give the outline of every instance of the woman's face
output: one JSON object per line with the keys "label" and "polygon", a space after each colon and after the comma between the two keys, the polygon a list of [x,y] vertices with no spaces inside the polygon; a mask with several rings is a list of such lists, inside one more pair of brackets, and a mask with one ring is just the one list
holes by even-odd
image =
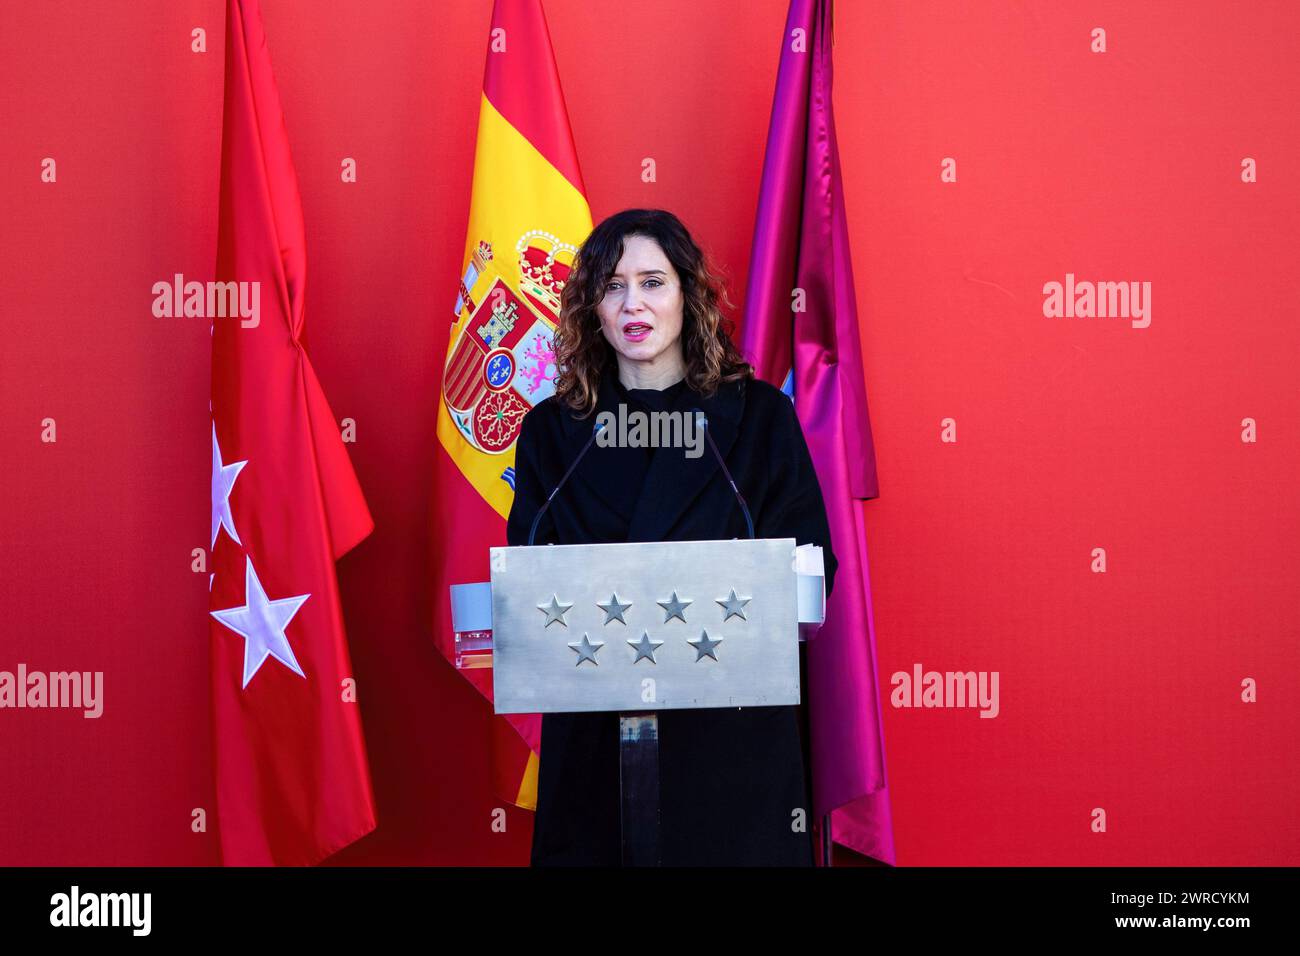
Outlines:
{"label": "woman's face", "polygon": [[623,254],[607,284],[604,296],[597,306],[603,334],[620,357],[620,363],[629,362],[651,366],[682,362],[681,338],[684,298],[678,274],[658,243],[649,237],[634,235],[625,238]]}

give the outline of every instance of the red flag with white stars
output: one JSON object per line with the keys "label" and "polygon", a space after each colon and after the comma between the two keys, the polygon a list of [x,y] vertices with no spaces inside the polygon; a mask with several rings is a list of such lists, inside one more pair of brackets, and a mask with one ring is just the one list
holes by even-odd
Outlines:
{"label": "red flag with white stars", "polygon": [[374,525],[333,416],[304,346],[305,237],[299,194],[257,0],[229,0],[217,276],[234,315],[213,318],[212,389],[212,578],[210,604],[210,648],[217,817],[223,861],[229,865],[313,864],[371,831],[376,826],[373,797],[335,573],[335,561],[370,533]]}

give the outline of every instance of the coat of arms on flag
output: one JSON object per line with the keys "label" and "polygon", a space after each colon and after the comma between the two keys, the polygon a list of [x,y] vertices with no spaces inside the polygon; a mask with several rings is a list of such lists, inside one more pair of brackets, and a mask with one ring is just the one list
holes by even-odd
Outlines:
{"label": "coat of arms on flag", "polygon": [[521,232],[513,246],[517,278],[512,284],[503,274],[506,270],[491,242],[480,237],[469,257],[455,303],[456,320],[452,329],[443,375],[439,436],[446,448],[470,482],[494,506],[507,508],[514,485],[513,450],[525,413],[554,392],[556,370],[553,341],[562,292],[578,248],[542,227]]}
{"label": "coat of arms on flag", "polygon": [[[525,412],[554,392],[555,365],[553,335],[560,305],[560,294],[571,267],[575,248],[540,229],[522,235],[517,245],[520,280],[518,293],[489,267],[493,252],[489,242],[480,241],[468,267],[456,305],[458,321],[444,370],[443,397],[452,420],[462,437],[479,452],[498,455],[512,448]],[[513,488],[509,467],[502,469],[502,479]],[[483,287],[482,295],[475,299],[470,287]]]}

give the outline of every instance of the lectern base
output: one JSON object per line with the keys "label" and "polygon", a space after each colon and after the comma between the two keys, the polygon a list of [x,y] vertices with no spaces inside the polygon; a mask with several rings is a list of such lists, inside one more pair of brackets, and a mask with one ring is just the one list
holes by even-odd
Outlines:
{"label": "lectern base", "polygon": [[655,712],[620,713],[620,772],[622,865],[627,866],[661,866],[659,753],[658,748],[658,718]]}

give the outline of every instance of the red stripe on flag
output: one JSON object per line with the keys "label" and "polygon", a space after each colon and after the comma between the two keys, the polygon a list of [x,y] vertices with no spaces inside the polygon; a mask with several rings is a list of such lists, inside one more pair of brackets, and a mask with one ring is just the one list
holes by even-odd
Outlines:
{"label": "red stripe on flag", "polygon": [[[483,92],[497,111],[584,196],[585,190],[550,40],[548,28],[540,0],[494,3]],[[493,51],[492,44],[497,36],[508,39],[505,51]]]}

